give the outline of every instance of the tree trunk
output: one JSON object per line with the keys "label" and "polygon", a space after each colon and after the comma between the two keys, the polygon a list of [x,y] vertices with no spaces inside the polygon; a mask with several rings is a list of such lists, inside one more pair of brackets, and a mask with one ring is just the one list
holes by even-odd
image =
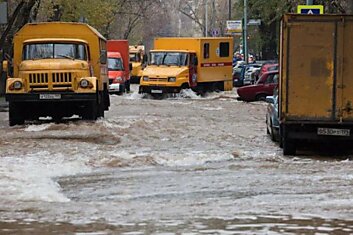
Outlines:
{"label": "tree trunk", "polygon": [[268,25],[266,24],[262,24],[259,28],[261,36],[263,42],[262,49],[262,60],[272,60],[277,59],[278,54],[277,53],[277,41],[278,35],[277,31],[278,21],[274,21]]}
{"label": "tree trunk", "polygon": [[[9,75],[12,75],[12,68],[11,59],[13,56],[13,44],[12,46],[14,34],[27,23],[30,21],[32,7],[33,8],[37,2],[39,4],[40,0],[30,0],[26,1],[22,0],[17,6],[9,21],[7,26],[0,39],[0,47],[3,51],[3,55],[0,59],[1,65],[5,57],[9,58],[8,63],[9,61]],[[3,83],[0,88],[0,95],[3,95],[5,91],[5,87]],[[4,79],[4,75],[1,69],[0,74],[0,79]]]}

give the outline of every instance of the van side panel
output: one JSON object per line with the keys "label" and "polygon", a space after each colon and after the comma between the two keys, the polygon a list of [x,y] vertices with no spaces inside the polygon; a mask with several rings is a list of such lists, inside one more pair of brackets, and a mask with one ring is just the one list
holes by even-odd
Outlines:
{"label": "van side panel", "polygon": [[[201,66],[199,82],[206,82],[223,81],[232,80],[232,56],[233,58],[232,47],[233,43],[228,37],[223,39],[214,40],[210,39],[203,39],[201,45],[201,57],[199,66]],[[228,49],[228,53],[226,53],[227,57],[220,57],[221,49],[221,45],[229,45]],[[209,44],[209,58],[204,58],[204,46],[205,42]]]}
{"label": "van side panel", "polygon": [[[218,38],[156,38],[154,42],[154,49],[159,50],[187,50],[196,52],[198,59],[198,76],[197,81],[201,83],[204,82],[227,81],[232,81],[232,55],[233,39],[228,37],[220,37]],[[220,43],[228,43],[228,57],[220,57]],[[209,43],[209,49],[208,58],[205,58],[204,44]]]}

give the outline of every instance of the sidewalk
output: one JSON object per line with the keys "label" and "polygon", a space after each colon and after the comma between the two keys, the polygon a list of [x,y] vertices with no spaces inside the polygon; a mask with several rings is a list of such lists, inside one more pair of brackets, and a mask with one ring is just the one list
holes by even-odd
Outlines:
{"label": "sidewalk", "polygon": [[6,102],[5,97],[1,96],[0,97],[0,112],[7,112],[8,110],[8,102]]}

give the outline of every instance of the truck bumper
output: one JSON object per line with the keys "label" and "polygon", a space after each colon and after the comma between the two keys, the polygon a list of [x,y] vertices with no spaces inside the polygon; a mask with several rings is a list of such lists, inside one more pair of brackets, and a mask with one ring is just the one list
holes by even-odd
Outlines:
{"label": "truck bumper", "polygon": [[113,83],[109,85],[109,92],[112,93],[123,93],[125,90],[125,86],[126,85],[117,83]]}
{"label": "truck bumper", "polygon": [[140,84],[139,89],[139,93],[159,94],[170,93],[179,93],[181,89],[181,87],[170,87],[152,86],[141,86]]}
{"label": "truck bumper", "polygon": [[6,101],[11,102],[35,102],[46,103],[51,102],[49,103],[56,102],[72,102],[91,101],[96,100],[96,93],[80,93],[62,92],[58,93],[48,92],[40,92],[42,93],[38,93],[16,94],[7,94],[5,95]]}
{"label": "truck bumper", "polygon": [[314,124],[304,123],[306,124],[300,123],[302,124],[286,124],[281,126],[282,129],[285,130],[286,137],[293,140],[313,140],[321,142],[337,140],[341,141],[349,140],[353,140],[353,123],[345,123],[339,124],[341,123],[329,124],[326,123],[322,124],[318,123]]}

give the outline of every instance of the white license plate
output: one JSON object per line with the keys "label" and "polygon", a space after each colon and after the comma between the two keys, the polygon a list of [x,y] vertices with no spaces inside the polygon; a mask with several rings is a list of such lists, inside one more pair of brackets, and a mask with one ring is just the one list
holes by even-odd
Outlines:
{"label": "white license plate", "polygon": [[322,135],[337,136],[350,136],[350,129],[343,129],[327,128],[318,128],[317,133],[318,135]]}
{"label": "white license plate", "polygon": [[162,90],[156,90],[152,89],[151,92],[152,93],[162,94]]}
{"label": "white license plate", "polygon": [[40,94],[39,97],[39,99],[45,99],[50,100],[57,99],[61,99],[61,94]]}

